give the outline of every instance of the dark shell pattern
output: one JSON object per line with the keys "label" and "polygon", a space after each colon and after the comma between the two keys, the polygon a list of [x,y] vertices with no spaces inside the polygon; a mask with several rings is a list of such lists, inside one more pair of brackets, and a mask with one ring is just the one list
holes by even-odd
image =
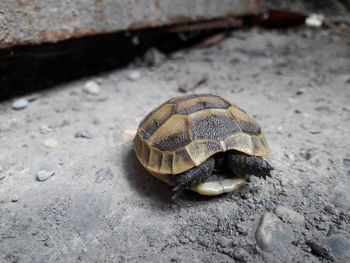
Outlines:
{"label": "dark shell pattern", "polygon": [[201,95],[190,95],[173,98],[169,100],[155,109],[143,119],[134,140],[134,149],[139,160],[145,168],[153,174],[160,176],[167,174],[178,174],[197,166],[216,153],[231,150],[239,151],[249,155],[262,156],[266,156],[270,151],[269,147],[263,134],[260,127],[255,120],[248,115],[241,109],[222,98],[214,95],[205,94]]}

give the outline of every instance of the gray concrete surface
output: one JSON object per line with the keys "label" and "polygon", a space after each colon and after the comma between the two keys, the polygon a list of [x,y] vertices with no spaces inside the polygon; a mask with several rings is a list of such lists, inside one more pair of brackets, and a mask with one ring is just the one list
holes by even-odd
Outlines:
{"label": "gray concrete surface", "polygon": [[350,0],[325,0],[321,1],[315,0],[307,0],[309,1],[301,0],[288,0],[284,1],[274,0],[265,0],[261,2],[264,9],[281,9],[305,13],[305,14],[312,13],[319,13],[323,14],[327,16],[335,17],[341,17],[349,21],[349,16],[348,16],[350,9]]}
{"label": "gray concrete surface", "polygon": [[[300,28],[284,31],[247,30],[233,32],[231,36],[219,44],[209,48],[184,50],[171,55],[163,62],[151,67],[132,65],[128,68],[65,84],[51,90],[38,92],[27,97],[29,103],[22,109],[12,109],[13,100],[2,102],[0,108],[0,262],[273,262],[349,262],[350,252],[350,148],[349,141],[350,119],[350,38],[330,30]],[[208,93],[218,94],[237,104],[256,118],[263,128],[273,151],[267,160],[276,168],[271,179],[263,180],[252,177],[250,183],[235,193],[213,198],[205,198],[189,192],[174,201],[170,200],[172,192],[170,188],[147,173],[138,163],[131,149],[132,135],[141,119],[158,104],[183,92]],[[51,175],[43,181],[37,181],[38,171],[45,171]],[[89,93],[88,81],[95,81],[101,87]],[[137,79],[128,75],[135,70],[141,73]]]}
{"label": "gray concrete surface", "polygon": [[56,42],[62,40],[84,36],[114,32],[132,29],[139,29],[187,22],[207,20],[228,16],[238,16],[257,13],[260,9],[260,0],[227,0],[218,2],[214,0],[179,0],[175,1],[167,0],[137,1],[131,0],[93,0],[57,1],[53,0],[47,1],[34,0],[30,1],[24,0],[1,0],[0,5],[0,48],[26,44],[37,44],[49,42]]}

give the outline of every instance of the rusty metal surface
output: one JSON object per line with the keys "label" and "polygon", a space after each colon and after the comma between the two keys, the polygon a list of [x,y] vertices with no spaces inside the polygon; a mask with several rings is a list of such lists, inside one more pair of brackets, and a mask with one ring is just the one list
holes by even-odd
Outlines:
{"label": "rusty metal surface", "polygon": [[128,30],[139,29],[173,24],[208,20],[220,17],[231,16],[240,16],[258,13],[260,9],[260,0],[142,0],[45,0],[0,0],[0,49],[17,45],[31,44],[50,43],[77,37]]}

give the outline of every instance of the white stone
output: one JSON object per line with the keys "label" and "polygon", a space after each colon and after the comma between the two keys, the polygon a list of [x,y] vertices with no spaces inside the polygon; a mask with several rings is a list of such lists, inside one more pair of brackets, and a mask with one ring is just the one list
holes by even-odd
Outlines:
{"label": "white stone", "polygon": [[18,99],[13,102],[12,107],[12,108],[16,110],[20,110],[25,108],[27,107],[29,103],[27,99],[25,98],[20,98],[22,99]]}
{"label": "white stone", "polygon": [[324,19],[324,16],[320,14],[311,14],[311,15],[307,17],[305,21],[306,25],[313,27],[321,27],[323,23]]}
{"label": "white stone", "polygon": [[39,181],[43,181],[47,180],[47,179],[55,174],[55,172],[50,172],[43,170],[39,170],[37,174],[37,178]]}
{"label": "white stone", "polygon": [[58,145],[58,141],[57,141],[54,139],[47,139],[43,141],[43,145],[48,148],[53,148],[57,146]]}
{"label": "white stone", "polygon": [[99,85],[94,81],[87,81],[84,86],[84,91],[89,94],[93,95],[97,95],[99,94],[101,90]]}
{"label": "white stone", "polygon": [[141,78],[141,73],[138,71],[131,71],[130,73],[129,71],[128,78],[129,80],[134,81],[135,81]]}

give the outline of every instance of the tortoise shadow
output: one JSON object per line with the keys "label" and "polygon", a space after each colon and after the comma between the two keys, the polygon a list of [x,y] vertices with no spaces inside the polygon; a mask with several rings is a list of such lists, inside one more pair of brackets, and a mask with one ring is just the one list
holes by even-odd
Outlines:
{"label": "tortoise shadow", "polygon": [[207,202],[214,201],[221,197],[221,195],[215,197],[199,195],[200,194],[190,191],[186,191],[179,197],[175,200],[171,199],[171,198],[174,193],[171,188],[171,187],[166,184],[153,176],[149,173],[146,170],[139,162],[132,148],[130,146],[123,155],[122,168],[128,180],[129,184],[139,195],[151,200],[169,204],[174,203],[180,204],[179,203],[188,201],[193,202],[200,202],[204,201]]}
{"label": "tortoise shadow", "polygon": [[123,156],[122,167],[130,186],[141,196],[152,199],[155,201],[167,202],[166,201],[171,199],[172,192],[170,187],[156,178],[149,174],[143,166],[139,162],[132,148],[128,146],[128,148]]}

